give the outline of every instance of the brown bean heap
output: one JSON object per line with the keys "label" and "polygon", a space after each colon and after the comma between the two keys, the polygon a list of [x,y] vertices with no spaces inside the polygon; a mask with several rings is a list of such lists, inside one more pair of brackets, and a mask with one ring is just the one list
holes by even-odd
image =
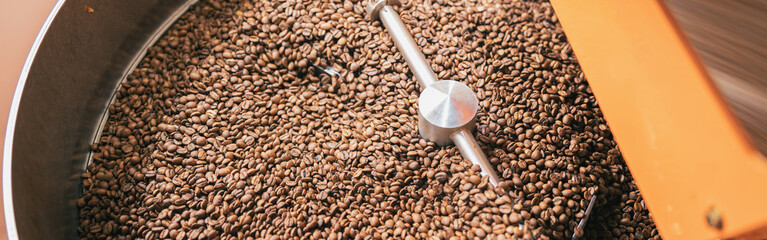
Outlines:
{"label": "brown bean heap", "polygon": [[[420,90],[381,22],[365,20],[364,2],[333,0],[220,1],[208,0],[194,5],[148,52],[146,57],[119,89],[101,138],[93,146],[93,160],[83,175],[83,196],[79,201],[81,238],[133,239],[138,238],[203,239],[312,238],[345,239],[502,238],[539,239],[568,239],[575,231],[592,196],[597,198],[594,212],[583,234],[588,238],[648,239],[660,238],[550,5],[545,2],[486,0],[443,1],[413,0],[396,8],[440,78],[462,81],[477,92],[481,107],[475,135],[505,181],[496,189],[453,147],[439,147],[419,137],[417,126],[417,98]],[[316,66],[331,67],[339,73],[328,75]]]}

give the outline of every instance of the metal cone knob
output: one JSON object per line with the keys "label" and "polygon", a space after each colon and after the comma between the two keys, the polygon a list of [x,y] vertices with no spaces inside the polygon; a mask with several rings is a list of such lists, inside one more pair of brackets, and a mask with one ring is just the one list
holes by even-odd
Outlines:
{"label": "metal cone knob", "polygon": [[477,112],[479,107],[477,98],[473,91],[466,85],[457,81],[447,80],[443,80],[435,82],[427,87],[421,94],[419,98],[419,131],[422,136],[442,146],[452,144],[451,135],[460,130],[473,130],[475,124]]}

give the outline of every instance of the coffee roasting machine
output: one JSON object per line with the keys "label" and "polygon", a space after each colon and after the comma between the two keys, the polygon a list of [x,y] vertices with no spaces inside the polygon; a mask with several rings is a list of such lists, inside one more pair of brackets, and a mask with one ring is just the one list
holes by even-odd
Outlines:
{"label": "coffee roasting machine", "polygon": [[[767,159],[764,154],[767,144],[767,133],[759,117],[767,116],[767,87],[763,86],[767,67],[766,47],[760,45],[767,37],[765,16],[767,9],[739,1],[723,4],[716,1],[669,0],[665,1],[550,0],[583,69],[638,186],[662,236],[669,239],[767,238]],[[27,60],[14,97],[4,146],[3,167],[3,202],[9,239],[40,239],[77,238],[77,215],[75,201],[79,196],[80,180],[93,138],[101,131],[103,113],[119,84],[139,63],[146,51],[195,0],[84,1],[84,0],[58,1],[43,27]],[[422,113],[421,135],[431,135],[432,140],[458,144],[465,157],[476,161],[486,172],[486,158],[465,126],[474,124],[474,114],[452,123],[437,114]],[[454,96],[469,108],[476,107],[476,98],[468,87],[455,81],[440,81],[441,86],[427,89],[422,94],[442,94],[451,89],[462,96]],[[370,21],[382,20],[393,36],[405,42],[397,46],[407,48],[408,37],[392,12],[377,14],[385,7],[383,3]],[[82,15],[84,5],[97,9],[100,14]],[[426,80],[418,80],[426,87],[434,73],[419,72]],[[422,64],[417,56],[410,56],[409,64]],[[489,175],[493,184],[497,183],[497,174],[490,171]]]}

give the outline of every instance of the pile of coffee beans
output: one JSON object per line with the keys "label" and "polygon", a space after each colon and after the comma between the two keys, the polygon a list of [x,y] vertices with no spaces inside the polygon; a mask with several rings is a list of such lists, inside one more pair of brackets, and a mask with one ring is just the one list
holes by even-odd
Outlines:
{"label": "pile of coffee beans", "polygon": [[[78,201],[82,239],[383,239],[458,239],[469,238],[568,239],[576,233],[590,239],[641,239],[660,238],[549,2],[512,0],[412,0],[396,8],[440,78],[465,82],[477,93],[481,108],[474,134],[505,182],[495,189],[454,147],[440,147],[419,137],[417,126],[417,98],[421,90],[381,22],[365,20],[364,2],[344,0],[307,0],[241,1],[202,0],[185,13],[149,51],[139,66],[119,88],[100,139],[92,147],[94,157],[83,176],[83,197]],[[591,198],[596,198],[593,213],[584,230],[577,227]]]}

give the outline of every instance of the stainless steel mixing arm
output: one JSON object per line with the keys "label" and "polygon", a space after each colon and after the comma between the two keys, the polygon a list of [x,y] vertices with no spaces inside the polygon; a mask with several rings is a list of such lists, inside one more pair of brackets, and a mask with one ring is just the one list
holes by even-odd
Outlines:
{"label": "stainless steel mixing arm", "polygon": [[[416,44],[408,30],[401,20],[397,12],[392,7],[387,4],[387,0],[379,0],[369,6],[373,8],[368,8],[368,16],[371,20],[380,19],[388,31],[397,47],[407,62],[411,70],[422,88],[425,89],[434,82],[438,81],[437,77],[421,51]],[[393,3],[391,0],[388,3]]]}
{"label": "stainless steel mixing arm", "polygon": [[423,90],[419,97],[419,132],[421,136],[442,146],[451,144],[455,144],[464,158],[480,166],[483,175],[488,176],[490,183],[495,186],[499,186],[500,178],[495,170],[471,133],[475,129],[476,116],[479,109],[478,100],[474,92],[466,85],[457,81],[447,80],[439,81],[436,75],[400,18],[398,14],[389,4],[397,2],[389,0],[369,0],[367,7],[369,20],[375,20],[380,19],[392,37],[395,44],[405,59],[418,82]]}

